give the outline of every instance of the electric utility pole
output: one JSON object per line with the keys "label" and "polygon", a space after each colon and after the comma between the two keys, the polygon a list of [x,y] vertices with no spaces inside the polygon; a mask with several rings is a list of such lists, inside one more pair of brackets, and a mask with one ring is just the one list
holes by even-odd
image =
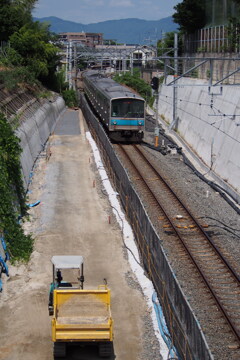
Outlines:
{"label": "electric utility pole", "polygon": [[[173,119],[170,125],[170,129],[172,129],[177,123],[177,86],[178,86],[176,82],[174,82],[173,87]],[[178,53],[178,35],[176,32],[174,35],[174,77],[177,77],[178,73],[178,59],[177,61]]]}

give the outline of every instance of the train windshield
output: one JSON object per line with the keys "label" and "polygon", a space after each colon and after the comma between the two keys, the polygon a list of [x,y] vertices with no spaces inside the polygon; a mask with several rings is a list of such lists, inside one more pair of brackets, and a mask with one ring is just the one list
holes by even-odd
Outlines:
{"label": "train windshield", "polygon": [[112,117],[135,118],[143,118],[144,116],[144,101],[142,100],[128,99],[119,99],[117,100],[113,100],[112,103]]}

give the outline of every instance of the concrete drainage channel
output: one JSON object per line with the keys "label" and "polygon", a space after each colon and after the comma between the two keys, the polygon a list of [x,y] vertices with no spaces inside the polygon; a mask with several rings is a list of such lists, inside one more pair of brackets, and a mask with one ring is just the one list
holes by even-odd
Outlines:
{"label": "concrete drainage channel", "polygon": [[172,339],[173,346],[177,349],[181,359],[187,360],[194,359],[213,359],[205,339],[198,322],[193,314],[189,304],[183,293],[166,257],[159,238],[150,220],[138,195],[133,188],[126,172],[120,161],[116,155],[112,146],[108,138],[101,125],[91,111],[83,95],[80,95],[80,106],[84,116],[91,130],[93,136],[98,145],[104,162],[108,172],[120,197],[122,205],[134,232],[136,241],[145,271],[153,283],[163,310]]}

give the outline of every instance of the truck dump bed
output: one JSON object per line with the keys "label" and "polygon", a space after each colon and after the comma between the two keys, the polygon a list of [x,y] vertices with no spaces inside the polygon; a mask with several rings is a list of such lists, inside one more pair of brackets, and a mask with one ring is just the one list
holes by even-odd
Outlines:
{"label": "truck dump bed", "polygon": [[87,290],[73,289],[68,288],[66,289],[58,289],[54,290],[54,315],[52,321],[52,341],[112,341],[112,321],[110,309],[110,289]]}

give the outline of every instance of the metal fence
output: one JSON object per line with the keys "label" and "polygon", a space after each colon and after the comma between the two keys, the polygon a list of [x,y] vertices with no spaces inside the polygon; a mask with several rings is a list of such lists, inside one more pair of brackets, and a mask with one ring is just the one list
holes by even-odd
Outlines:
{"label": "metal fence", "polygon": [[201,29],[197,31],[193,34],[184,36],[183,47],[183,51],[185,54],[204,53],[223,53],[230,52],[236,54],[240,53],[240,23],[230,25],[223,25],[208,27]]}
{"label": "metal fence", "polygon": [[199,30],[193,34],[184,36],[184,52],[189,54],[206,52],[211,53],[209,52],[221,53],[227,50],[229,46],[228,31],[226,25],[221,25],[219,26],[210,27]]}

